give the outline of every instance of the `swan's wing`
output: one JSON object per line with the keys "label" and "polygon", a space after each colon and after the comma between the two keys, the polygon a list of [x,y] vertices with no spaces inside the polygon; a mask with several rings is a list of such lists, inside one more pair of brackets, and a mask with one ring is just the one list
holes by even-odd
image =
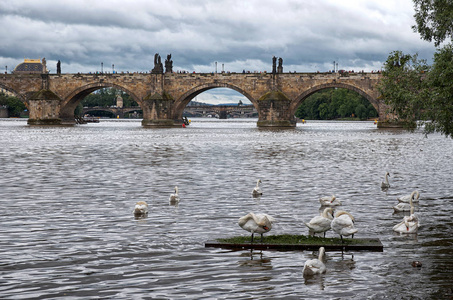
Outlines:
{"label": "swan's wing", "polygon": [[330,228],[331,220],[328,219],[324,217],[320,216],[314,216],[316,217],[312,218],[308,224],[310,224],[312,226],[317,226],[324,227],[329,226]]}
{"label": "swan's wing", "polygon": [[269,221],[269,222],[273,223],[277,220],[271,216],[267,214],[261,213],[260,214],[256,214],[255,217],[255,218],[258,224],[263,218],[267,218]]}
{"label": "swan's wing", "polygon": [[400,202],[409,202],[409,201],[411,197],[410,195],[404,195],[406,196],[402,196],[396,199]]}
{"label": "swan's wing", "polygon": [[253,215],[254,214],[250,213],[244,216],[239,218],[238,223],[239,226],[242,227],[246,224],[248,220],[252,218],[253,220]]}
{"label": "swan's wing", "polygon": [[332,222],[335,222],[337,226],[346,227],[353,226],[354,224],[352,220],[349,216],[345,215],[343,215],[339,217],[334,219]]}
{"label": "swan's wing", "polygon": [[322,262],[317,259],[312,259],[305,262],[304,267],[303,273],[306,275],[310,275],[324,273],[326,270],[326,268],[323,262]]}

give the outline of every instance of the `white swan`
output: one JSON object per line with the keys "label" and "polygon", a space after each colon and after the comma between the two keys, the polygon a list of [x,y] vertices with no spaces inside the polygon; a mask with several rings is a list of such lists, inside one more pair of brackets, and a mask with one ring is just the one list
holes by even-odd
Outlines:
{"label": "white swan", "polygon": [[407,234],[413,233],[417,233],[419,227],[419,223],[418,218],[414,213],[414,207],[412,206],[410,212],[411,210],[411,212],[410,216],[404,216],[403,221],[397,224],[393,227],[394,232],[405,233],[409,233]]}
{"label": "white swan", "polygon": [[260,196],[262,195],[262,191],[259,185],[262,182],[260,181],[262,180],[258,179],[255,187],[252,192],[252,195],[255,197]]}
{"label": "white swan", "polygon": [[420,194],[417,190],[415,190],[409,195],[402,196],[396,199],[400,202],[409,203],[412,198],[412,202],[419,202]]}
{"label": "white swan", "polygon": [[170,195],[169,199],[170,205],[177,205],[179,203],[180,199],[178,192],[178,188],[179,187],[175,186],[175,193]]}
{"label": "white swan", "polygon": [[331,227],[334,232],[340,235],[342,241],[343,243],[343,236],[347,236],[352,235],[353,238],[354,234],[359,230],[354,227],[354,218],[349,212],[343,211],[339,211],[337,212],[336,212],[335,216],[331,223]]}
{"label": "white swan", "polygon": [[252,233],[251,240],[253,244],[254,233],[258,233],[261,234],[261,243],[263,239],[263,233],[270,231],[275,220],[274,218],[266,214],[258,214],[250,213],[238,219],[238,225],[245,230]]}
{"label": "white swan", "polygon": [[313,217],[310,221],[309,223],[305,223],[305,224],[309,229],[309,235],[313,235],[316,233],[324,233],[324,238],[327,231],[331,229],[331,222],[333,218],[333,208],[329,207],[325,208],[321,215]]}
{"label": "white swan", "polygon": [[385,177],[385,181],[383,182],[381,182],[381,188],[384,189],[388,189],[390,186],[388,179],[389,175],[390,176],[389,172],[386,172]]}
{"label": "white swan", "polygon": [[311,276],[317,274],[321,274],[326,272],[326,267],[323,261],[324,261],[325,251],[324,247],[320,247],[319,250],[319,254],[317,259],[315,259],[307,260],[304,265],[303,271],[303,275],[306,276]]}
{"label": "white swan", "polygon": [[144,201],[140,201],[136,203],[135,207],[133,212],[136,217],[145,216],[148,214],[148,204]]}
{"label": "white swan", "polygon": [[321,206],[337,206],[342,205],[340,201],[333,195],[331,196],[325,196],[320,198],[319,200],[321,204]]}
{"label": "white swan", "polygon": [[412,206],[412,205],[408,203],[401,202],[399,203],[395,206],[393,206],[394,212],[403,212],[410,211]]}

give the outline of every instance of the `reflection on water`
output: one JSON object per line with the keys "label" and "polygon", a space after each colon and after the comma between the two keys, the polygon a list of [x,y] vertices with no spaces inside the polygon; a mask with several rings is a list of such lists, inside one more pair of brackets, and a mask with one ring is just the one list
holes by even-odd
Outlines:
{"label": "reflection on water", "polygon": [[[452,297],[453,258],[453,224],[451,216],[453,205],[453,142],[439,135],[425,136],[400,130],[378,130],[372,122],[310,122],[288,130],[258,129],[255,120],[195,120],[186,128],[160,129],[142,128],[139,121],[114,120],[74,127],[29,127],[24,120],[0,120],[2,143],[0,150],[1,179],[0,200],[0,298],[20,299],[39,298],[161,298],[316,299],[439,299]],[[248,234],[237,225],[238,218],[252,211],[267,213],[277,220],[269,234],[307,234],[308,230],[303,224],[319,213],[319,196],[335,195],[356,219],[357,238],[378,237],[384,245],[384,252],[327,252],[327,274],[305,280],[302,274],[304,262],[313,257],[312,253],[299,251],[232,251],[204,248],[205,241],[228,236]],[[416,235],[395,235],[392,229],[406,214],[394,214],[392,207],[398,203],[397,198],[416,189],[422,193],[416,211],[422,225]],[[136,201],[147,201],[149,212],[147,218],[135,219],[132,213]],[[180,202],[178,206],[169,205],[169,196],[179,186]],[[381,191],[380,184],[386,171],[391,174],[389,190]],[[263,195],[254,199],[250,193],[260,178]],[[413,260],[422,262],[422,268],[411,267]],[[329,230],[327,237],[336,236]]]}

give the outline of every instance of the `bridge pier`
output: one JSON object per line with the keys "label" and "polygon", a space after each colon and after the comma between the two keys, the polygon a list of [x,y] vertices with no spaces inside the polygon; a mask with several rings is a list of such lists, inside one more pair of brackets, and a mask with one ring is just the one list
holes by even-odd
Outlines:
{"label": "bridge pier", "polygon": [[296,126],[296,121],[294,116],[291,112],[290,108],[291,100],[285,96],[282,92],[278,91],[271,91],[262,96],[258,101],[258,105],[259,117],[257,124],[258,127],[286,127],[290,128]]}
{"label": "bridge pier", "polygon": [[416,123],[409,123],[408,121],[400,119],[397,115],[391,112],[391,107],[388,105],[384,103],[380,103],[378,112],[379,118],[377,125],[378,128],[416,128]]}
{"label": "bridge pier", "polygon": [[174,101],[167,93],[163,92],[163,94],[154,93],[153,95],[148,95],[144,100],[142,104],[143,115],[142,126],[147,127],[181,127],[183,122],[182,120],[176,120],[173,118],[173,114],[172,110]]}
{"label": "bridge pier", "polygon": [[29,111],[28,125],[61,125],[62,121],[60,117],[60,109],[61,99],[50,90],[43,89],[31,96],[27,102],[27,106]]}
{"label": "bridge pier", "polygon": [[227,119],[227,112],[225,108],[220,108],[219,113],[219,119]]}

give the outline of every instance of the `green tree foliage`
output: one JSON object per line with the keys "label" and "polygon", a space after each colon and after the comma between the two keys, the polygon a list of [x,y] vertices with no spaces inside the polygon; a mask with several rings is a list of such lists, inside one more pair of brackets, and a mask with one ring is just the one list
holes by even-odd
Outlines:
{"label": "green tree foliage", "polygon": [[[400,118],[410,121],[420,120],[419,125],[424,125],[425,133],[439,132],[453,138],[453,48],[450,43],[436,50],[432,66],[427,66],[425,61],[418,60],[417,55],[405,55],[400,51],[395,51],[390,54],[384,66],[383,78],[380,85],[380,90],[386,102]],[[434,41],[436,48],[446,40],[453,41],[453,0],[414,0],[416,25],[411,28],[420,33],[422,39],[429,41]]]}
{"label": "green tree foliage", "polygon": [[4,93],[0,93],[0,106],[6,106],[8,110],[8,113],[10,117],[20,117],[21,114],[26,108],[25,104],[19,99],[16,97],[9,96]]}
{"label": "green tree foliage", "polygon": [[419,118],[421,112],[424,107],[424,100],[426,96],[424,92],[425,81],[423,80],[429,68],[424,60],[419,60],[417,54],[413,55],[405,54],[400,51],[394,51],[389,56],[384,65],[383,72],[383,77],[379,84],[378,88],[384,99],[385,103],[391,107],[390,113],[397,115],[399,119],[413,123]]}
{"label": "green tree foliage", "polygon": [[415,15],[414,15],[416,23],[412,28],[421,35],[421,38],[427,41],[434,41],[435,46],[438,47],[444,40],[448,39],[453,40],[453,1],[449,0],[414,0]]}
{"label": "green tree foliage", "polygon": [[130,95],[126,93],[121,90],[119,90],[112,88],[103,88],[90,94],[83,99],[81,103],[85,107],[97,107],[95,106],[106,107],[116,105],[116,99],[119,94],[123,99],[123,107],[133,107],[139,105],[134,101]]}
{"label": "green tree foliage", "polygon": [[357,93],[347,89],[339,88],[337,89],[325,89],[313,94],[303,101],[296,112],[296,116],[302,119],[325,120],[356,117],[362,120],[370,118],[374,118],[378,116],[377,112],[368,100]]}
{"label": "green tree foliage", "polygon": [[400,51],[393,51],[384,65],[383,72],[383,77],[379,85],[379,89],[385,101],[392,108],[391,112],[396,114],[402,120],[412,123],[419,121],[419,126],[424,126],[425,133],[439,132],[451,137],[453,137],[453,49],[451,43],[436,52],[434,56],[434,62],[432,66],[428,66],[424,60],[418,60],[417,55],[412,55],[404,54]]}
{"label": "green tree foliage", "polygon": [[428,75],[427,82],[428,88],[425,107],[426,107],[424,118],[425,120],[430,121],[425,123],[425,133],[440,132],[453,138],[453,46],[449,44],[436,52],[434,56],[434,63]]}

